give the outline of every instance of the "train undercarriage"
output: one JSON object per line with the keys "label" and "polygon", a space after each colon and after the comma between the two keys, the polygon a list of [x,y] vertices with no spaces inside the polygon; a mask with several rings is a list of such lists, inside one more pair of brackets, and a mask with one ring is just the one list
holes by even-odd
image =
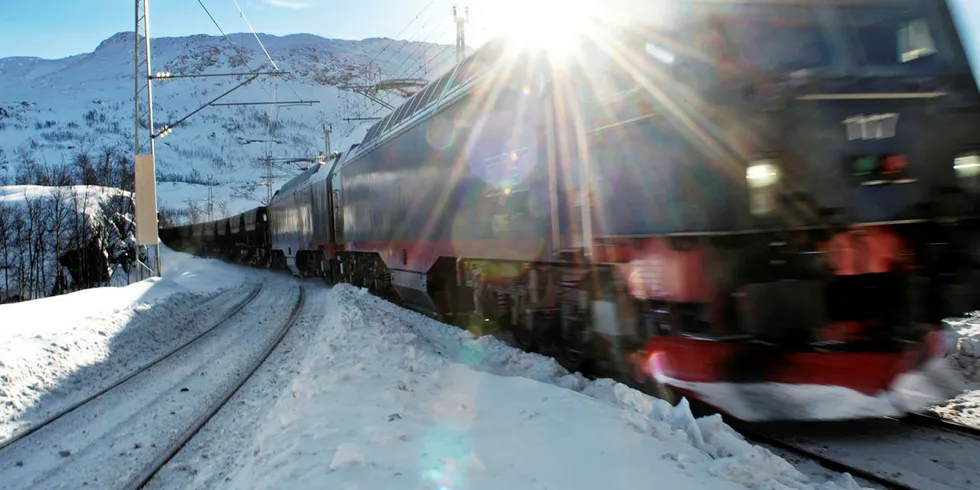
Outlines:
{"label": "train undercarriage", "polygon": [[[308,261],[307,274],[331,278],[326,271],[336,270],[335,280],[366,288],[376,295],[479,334],[494,333],[524,350],[550,355],[569,370],[619,380],[672,400],[680,394],[696,393],[704,385],[807,384],[839,387],[873,399],[893,390],[897,379],[941,355],[940,318],[964,314],[980,302],[977,266],[969,257],[969,246],[945,230],[920,224],[879,227],[737,235],[598,241],[589,260],[583,251],[564,254],[553,262],[525,262],[442,258],[414,282],[404,279],[405,271],[389,270],[379,253],[340,252],[338,261]],[[846,238],[846,249],[834,249],[834,242]]]}

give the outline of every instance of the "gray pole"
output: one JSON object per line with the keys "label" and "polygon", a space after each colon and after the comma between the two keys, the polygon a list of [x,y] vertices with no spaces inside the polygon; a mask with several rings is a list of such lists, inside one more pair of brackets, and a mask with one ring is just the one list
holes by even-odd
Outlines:
{"label": "gray pole", "polygon": [[457,14],[457,7],[453,5],[453,14],[455,22],[457,26],[456,44],[457,64],[461,63],[465,58],[466,55],[465,50],[465,25],[469,19],[468,5],[464,10],[465,14],[461,16]]}
{"label": "gray pole", "polygon": [[[153,120],[152,93],[152,78],[150,44],[150,38],[148,16],[148,6],[149,0],[143,0],[144,4],[145,49],[146,63],[147,88],[148,110],[148,122],[151,135],[153,134],[154,125]],[[162,267],[160,257],[160,242],[158,237],[155,248],[156,276],[162,276]],[[151,137],[149,142],[150,148],[150,153],[155,163],[155,139]],[[158,226],[158,223],[154,223],[153,226]]]}
{"label": "gray pole", "polygon": [[[135,166],[135,156],[140,154],[141,149],[140,132],[140,89],[141,85],[140,80],[140,25],[142,17],[141,13],[143,12],[141,0],[136,0],[135,5],[134,44],[134,68],[135,72],[134,77],[135,86],[134,99],[135,116],[134,121],[135,129],[134,133],[135,137],[134,144],[134,168]],[[134,233],[138,236],[138,229],[140,225],[138,221],[134,220]],[[138,278],[142,281],[142,267],[137,267],[138,271]],[[138,253],[138,243],[136,249]]]}
{"label": "gray pole", "polygon": [[[146,112],[149,136],[149,154],[155,159],[155,150],[152,99],[152,69],[150,61],[150,39],[148,15],[148,0],[135,0],[135,24],[134,28],[135,40],[134,46],[135,56],[135,98],[134,165],[135,163],[135,155],[140,155],[143,151],[140,128],[141,110],[140,106],[141,92],[144,87],[142,77],[145,76],[146,104]],[[156,275],[161,276],[162,268],[160,257],[160,245],[159,238],[155,247]],[[142,261],[139,276],[142,280]],[[137,222],[134,227],[138,228],[141,224]],[[154,222],[148,225],[157,226]],[[145,64],[145,72],[141,71]]]}

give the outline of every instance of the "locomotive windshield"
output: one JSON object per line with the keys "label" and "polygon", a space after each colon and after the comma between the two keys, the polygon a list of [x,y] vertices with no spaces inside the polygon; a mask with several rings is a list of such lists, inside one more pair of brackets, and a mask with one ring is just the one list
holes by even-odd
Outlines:
{"label": "locomotive windshield", "polygon": [[749,70],[767,72],[789,72],[805,69],[849,72],[856,69],[863,73],[918,74],[941,70],[949,55],[940,51],[947,35],[937,17],[935,3],[927,0],[913,0],[887,3],[856,3],[852,5],[835,5],[723,4],[710,7],[702,25],[709,26],[705,48],[723,60]]}
{"label": "locomotive windshield", "polygon": [[672,22],[666,23],[659,19],[651,21],[660,25],[654,29],[657,34],[634,32],[633,46],[638,41],[649,43],[655,39],[666,40],[667,47],[654,41],[659,61],[664,61],[663,53],[670,51],[669,62],[702,61],[724,70],[763,74],[786,74],[805,70],[812,75],[919,76],[962,71],[965,67],[955,65],[956,56],[952,51],[952,35],[942,17],[942,2],[926,0],[863,1],[853,0],[848,2],[729,2],[680,2],[670,8]]}

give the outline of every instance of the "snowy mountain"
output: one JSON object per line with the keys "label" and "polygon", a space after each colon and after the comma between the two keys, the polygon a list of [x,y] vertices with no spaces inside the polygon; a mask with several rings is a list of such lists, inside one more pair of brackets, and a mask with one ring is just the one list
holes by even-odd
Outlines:
{"label": "snowy mountain", "polygon": [[[205,210],[208,193],[207,176],[214,175],[215,215],[236,213],[255,206],[268,192],[261,184],[267,173],[262,158],[269,153],[275,163],[273,189],[278,188],[299,169],[286,159],[314,159],[325,147],[323,126],[333,124],[332,150],[344,150],[361,138],[370,122],[345,122],[342,118],[384,115],[387,110],[359,95],[337,89],[337,85],[369,83],[392,78],[436,78],[454,64],[453,46],[375,38],[356,41],[329,39],[307,34],[283,36],[258,35],[278,69],[289,74],[261,77],[221,99],[219,103],[312,100],[320,103],[288,106],[259,105],[208,107],[156,141],[159,206],[165,208]],[[116,158],[131,158],[134,144],[134,33],[124,31],[104,40],[93,52],[55,60],[26,57],[0,58],[0,184],[30,183],[16,177],[31,165],[70,166],[81,155],[97,159],[110,153]],[[154,39],[151,45],[152,72],[169,72],[173,75],[239,73],[251,70],[276,71],[252,34],[232,34],[228,37],[202,35]],[[154,124],[158,132],[246,79],[237,76],[171,79],[153,84]],[[396,107],[403,100],[399,95],[381,94]],[[144,119],[141,135],[148,135]]]}

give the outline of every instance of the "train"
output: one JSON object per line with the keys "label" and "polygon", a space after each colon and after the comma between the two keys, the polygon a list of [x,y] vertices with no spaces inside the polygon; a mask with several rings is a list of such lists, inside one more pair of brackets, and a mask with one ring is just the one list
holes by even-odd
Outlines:
{"label": "train", "polygon": [[374,124],[360,141],[288,181],[267,204],[226,220],[161,228],[161,240],[172,249],[216,256],[334,283],[349,283],[460,328],[496,328],[522,349],[549,354],[569,369],[620,379],[671,400],[683,395],[748,420],[811,417],[813,404],[848,407],[823,419],[915,412],[949,393],[909,391],[909,381],[943,356],[942,319],[975,309],[980,301],[978,201],[980,182],[980,93],[949,4],[940,0],[849,0],[841,2],[753,0],[653,0],[592,15],[582,33],[561,43],[534,44],[514,35],[492,39]]}

